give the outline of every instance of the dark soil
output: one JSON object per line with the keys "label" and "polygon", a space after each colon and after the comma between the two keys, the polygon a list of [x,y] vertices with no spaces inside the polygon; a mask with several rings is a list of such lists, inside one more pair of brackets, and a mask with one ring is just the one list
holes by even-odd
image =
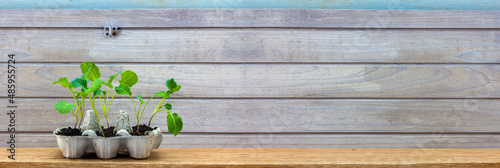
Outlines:
{"label": "dark soil", "polygon": [[148,131],[150,131],[154,129],[144,124],[141,125],[139,125],[139,130],[137,130],[137,126],[133,126],[132,129],[133,127],[133,131],[131,135],[135,136],[139,136],[146,135],[144,134]]}
{"label": "dark soil", "polygon": [[56,133],[57,135],[72,136],[81,136],[82,134],[82,132],[78,129],[76,129],[69,127],[65,128],[60,129],[60,131]]}
{"label": "dark soil", "polygon": [[[112,137],[116,136],[114,133],[114,128],[116,127],[112,126],[110,128],[106,128],[102,127],[105,137]],[[102,136],[102,134],[99,130],[97,133],[96,131],[97,136]]]}

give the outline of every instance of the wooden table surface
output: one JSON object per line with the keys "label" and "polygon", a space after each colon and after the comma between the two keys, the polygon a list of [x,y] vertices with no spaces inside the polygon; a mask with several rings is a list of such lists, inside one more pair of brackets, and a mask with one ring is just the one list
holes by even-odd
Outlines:
{"label": "wooden table surface", "polygon": [[106,160],[97,159],[95,155],[90,155],[80,159],[65,159],[58,148],[16,148],[15,162],[7,158],[6,148],[1,148],[3,155],[0,160],[0,167],[87,167],[118,167],[122,168],[133,167],[249,167],[288,167],[292,166],[309,167],[330,167],[334,166],[341,167],[452,167],[500,167],[500,149],[313,149],[309,148],[305,149],[297,148],[290,149],[276,148],[166,148],[153,150],[150,157],[144,160],[129,159],[128,155],[119,155],[116,159]]}

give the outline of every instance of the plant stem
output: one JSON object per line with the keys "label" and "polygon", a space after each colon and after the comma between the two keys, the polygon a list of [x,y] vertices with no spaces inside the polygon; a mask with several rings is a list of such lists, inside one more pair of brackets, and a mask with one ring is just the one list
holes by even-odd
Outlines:
{"label": "plant stem", "polygon": [[85,112],[85,101],[86,97],[84,96],[82,96],[81,109],[80,113],[80,117],[81,119],[78,127],[80,128],[83,120],[83,116]]}
{"label": "plant stem", "polygon": [[166,109],[164,109],[154,112],[149,121],[148,126],[149,128],[151,123],[151,122],[156,113],[160,112],[161,111],[165,111],[163,110],[170,111]]}
{"label": "plant stem", "polygon": [[134,101],[133,100],[133,98],[130,94],[129,97],[130,97],[132,102],[133,102],[134,107],[134,112],[136,116],[136,120],[137,119],[137,115],[138,117],[136,106]]}
{"label": "plant stem", "polygon": [[[75,130],[78,123],[78,118],[77,114],[74,114],[74,115],[76,118],[76,122],[74,126]],[[72,111],[72,113],[73,113],[73,112]]]}
{"label": "plant stem", "polygon": [[[108,92],[107,92],[105,101],[107,104],[108,101],[110,90],[109,86],[108,88]],[[106,104],[105,103],[105,105],[106,105]]]}
{"label": "plant stem", "polygon": [[[78,123],[78,114],[80,107],[79,102],[78,104],[79,100],[78,102],[78,97],[76,97],[73,91],[74,90],[72,90],[68,88],[72,94],[75,101],[76,106],[77,106],[75,113],[74,114],[72,110],[73,115],[76,117],[76,122],[74,127],[75,127],[76,130],[76,126]],[[83,121],[83,118],[82,119]]]}
{"label": "plant stem", "polygon": [[[161,108],[161,104],[163,103],[166,98],[163,98],[156,106],[152,116],[149,121],[148,126],[149,127],[153,117],[154,117],[154,115],[160,111],[162,111],[158,109]],[[141,113],[141,117],[142,119],[142,115]],[[137,130],[139,130],[138,128]]]}
{"label": "plant stem", "polygon": [[134,113],[136,117],[137,123],[137,132],[139,129],[139,121],[137,109],[134,101],[133,101],[133,97],[130,95],[129,95],[131,99],[132,103],[133,102],[134,108]]}
{"label": "plant stem", "polygon": [[104,133],[101,125],[100,122],[97,112],[95,108],[95,103],[92,99],[92,96],[89,96],[89,99],[91,103],[91,105],[93,109],[96,116],[96,118],[98,122],[99,128],[101,132],[103,137],[105,137],[105,134]]}
{"label": "plant stem", "polygon": [[105,104],[103,108],[103,105],[101,95],[99,95],[100,100],[101,110],[102,110],[105,117],[108,129],[110,128],[109,123],[107,116],[107,114],[105,108]]}
{"label": "plant stem", "polygon": [[[145,104],[141,113],[140,117],[142,120],[142,115],[144,112],[146,107],[150,101],[153,97],[151,97]],[[139,110],[140,112],[140,109]]]}
{"label": "plant stem", "polygon": [[110,101],[109,102],[107,110],[106,108],[106,113],[109,113],[110,106],[113,100],[116,93],[117,92],[115,92],[112,97]]}
{"label": "plant stem", "polygon": [[149,127],[152,120],[155,114],[163,110],[158,110],[161,108],[161,104],[163,104],[163,103],[166,98],[163,98],[157,105],[155,108],[155,109],[152,116],[151,117],[149,121],[148,126]]}

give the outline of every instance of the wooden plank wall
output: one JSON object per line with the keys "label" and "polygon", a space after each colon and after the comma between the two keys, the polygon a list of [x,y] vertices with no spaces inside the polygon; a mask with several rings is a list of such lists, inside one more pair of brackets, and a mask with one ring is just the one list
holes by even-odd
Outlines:
{"label": "wooden plank wall", "polygon": [[187,9],[191,9],[196,8],[200,9],[215,8],[268,8],[291,9],[365,9],[388,10],[500,10],[500,2],[496,0],[404,0],[306,0],[257,0],[247,1],[225,0],[158,0],[154,1],[134,0],[105,0],[107,1],[97,0],[74,1],[68,0],[64,1],[60,0],[56,1],[38,0],[0,0],[0,9]]}
{"label": "wooden plank wall", "polygon": [[[52,107],[57,100],[71,100],[66,90],[50,83],[63,76],[71,78],[79,76],[79,62],[96,61],[104,77],[128,68],[136,71],[141,79],[132,92],[147,97],[162,89],[165,79],[173,77],[184,87],[169,100],[174,106],[173,110],[183,116],[184,130],[176,137],[167,133],[162,147],[252,147],[391,148],[500,148],[500,46],[499,39],[500,12],[496,11],[356,10],[251,9],[68,10],[46,10],[0,10],[0,49],[2,65],[0,97],[2,107],[7,107],[6,70],[7,54],[16,54],[17,76],[16,100],[17,104],[16,126],[18,147],[57,147],[55,137],[50,133],[57,127],[70,125],[75,121],[72,115],[60,115]],[[126,97],[118,97],[114,103],[115,107],[110,114],[112,124],[119,108],[131,111],[133,106]],[[104,38],[102,28],[108,24],[121,27],[118,37]],[[163,113],[152,121],[166,131]],[[7,141],[8,133],[0,130],[2,141]],[[3,116],[0,125],[6,126],[10,120]],[[8,109],[2,108],[1,113],[6,114]]]}

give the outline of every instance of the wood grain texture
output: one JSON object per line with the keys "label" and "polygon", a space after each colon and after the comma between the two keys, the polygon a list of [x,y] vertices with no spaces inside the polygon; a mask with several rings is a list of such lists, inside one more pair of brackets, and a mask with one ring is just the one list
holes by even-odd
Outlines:
{"label": "wood grain texture", "polygon": [[[260,65],[202,64],[177,65],[167,64],[98,64],[103,80],[107,80],[107,76],[129,69],[134,71],[141,77],[136,85],[132,89],[135,95],[150,96],[159,91],[166,90],[165,81],[173,77],[183,86],[182,90],[171,97],[176,98],[353,98],[493,98],[500,98],[500,66],[496,65],[280,65],[264,64]],[[16,92],[18,97],[71,97],[69,90],[51,83],[62,77],[67,77],[71,80],[82,75],[78,64],[24,64],[17,67],[17,77],[15,81],[23,85],[17,85]],[[6,67],[0,76],[7,80]],[[0,95],[6,95],[7,89],[0,90]],[[0,81],[1,85],[6,85],[5,81]]]}
{"label": "wood grain texture", "polygon": [[[500,82],[499,33],[500,11],[329,10],[237,9],[97,10],[0,10],[0,55],[16,53],[16,100],[19,107],[16,115],[17,147],[56,147],[55,137],[48,132],[59,126],[73,125],[73,116],[56,114],[51,107],[58,98],[67,99],[70,95],[66,89],[50,83],[62,77],[72,78],[81,76],[79,62],[86,61],[98,62],[104,80],[119,71],[130,69],[138,73],[140,82],[131,89],[134,95],[150,96],[165,89],[164,80],[174,77],[183,88],[171,98],[175,111],[181,114],[185,123],[184,131],[176,137],[166,133],[162,147],[191,148],[466,148],[500,148],[499,121]],[[122,28],[116,38],[103,38],[102,26],[115,25]],[[114,104],[131,112],[131,104],[121,96]],[[161,113],[153,122],[166,130]],[[2,107],[6,106],[6,89],[0,89]],[[0,73],[1,79],[7,79],[5,68]],[[110,117],[113,123],[116,113],[114,109]],[[2,67],[6,66],[6,59],[1,57]],[[7,80],[1,80],[0,85],[5,87]],[[6,125],[8,120],[1,120],[0,125]],[[4,130],[1,137],[9,137]],[[269,155],[268,159],[280,159]]]}
{"label": "wood grain texture", "polygon": [[0,27],[88,27],[101,28],[108,25],[115,25],[123,28],[132,27],[142,27],[146,28],[159,27],[274,27],[282,28],[289,27],[320,28],[498,28],[500,20],[499,18],[500,12],[496,11],[426,10],[329,10],[307,9],[159,9],[155,10],[149,9],[123,9],[119,10],[99,9],[61,10],[57,9],[5,9],[0,11],[0,18],[4,18],[0,23]]}
{"label": "wood grain texture", "polygon": [[421,0],[417,1],[395,0],[362,0],[334,1],[312,0],[305,1],[285,0],[261,0],[243,1],[221,0],[199,1],[201,0],[185,0],[181,1],[177,0],[148,1],[138,0],[111,0],[103,1],[97,0],[75,1],[57,1],[35,0],[18,0],[14,1],[6,0],[0,0],[0,9],[172,9],[199,8],[203,9],[210,8],[267,8],[290,9],[368,9],[413,10],[500,10],[500,2],[493,0]]}
{"label": "wood grain texture", "polygon": [[[160,147],[163,148],[500,148],[500,135],[490,134],[477,134],[473,135],[455,134],[358,134],[193,134],[180,132],[175,138],[172,134],[163,134],[163,141]],[[57,147],[56,137],[52,134],[48,133],[16,133],[16,148],[37,147]],[[7,142],[10,134],[0,133],[2,142]],[[1,143],[0,147],[7,147],[8,143]]]}
{"label": "wood grain texture", "polygon": [[[108,167],[121,167],[125,168],[132,167],[222,167],[337,167],[451,167],[496,167],[500,166],[500,149],[222,149],[218,148],[198,149],[180,149],[170,148],[153,150],[150,157],[144,160],[131,159],[125,156],[120,156],[116,159],[106,160],[97,159],[95,156],[84,159],[65,159],[58,148],[18,148],[18,156],[16,161],[9,161],[5,156],[0,161],[0,166],[5,167],[95,167],[100,167],[104,165]],[[2,151],[6,152],[5,147]]]}
{"label": "wood grain texture", "polygon": [[[183,133],[353,133],[376,132],[415,133],[429,132],[440,133],[459,132],[463,133],[498,132],[500,128],[500,111],[500,100],[441,100],[437,99],[425,100],[364,100],[360,99],[350,100],[266,100],[253,99],[235,100],[194,100],[190,99],[184,100],[168,100],[173,106],[173,111],[179,114],[183,119]],[[75,117],[69,114],[61,115],[52,107],[59,100],[72,102],[72,99],[26,99],[17,99],[16,131],[27,132],[33,131],[40,132],[51,132],[59,127],[72,126],[75,121]],[[117,110],[122,109],[129,111],[132,124],[137,123],[133,111],[134,107],[129,99],[115,99],[109,117],[110,125],[116,125]],[[159,112],[152,121],[152,125],[159,125],[163,131],[167,132],[166,114]],[[145,112],[141,123],[147,123],[154,107],[159,100],[152,100]],[[9,105],[7,99],[0,99],[0,106],[5,107]],[[10,120],[0,120],[0,125],[8,125]],[[102,113],[100,111],[101,124],[106,125]],[[2,114],[8,113],[8,108],[0,110]]]}
{"label": "wood grain texture", "polygon": [[[140,62],[205,63],[500,63],[500,57],[496,56],[500,53],[499,30],[432,30],[410,29],[384,29],[380,30],[372,29],[273,29],[269,28],[263,29],[123,29],[116,38],[104,38],[101,29],[20,29],[8,28],[0,30],[0,55],[16,54],[17,62],[81,62],[85,61],[100,62],[128,62],[133,63]],[[0,57],[1,61],[6,62],[7,57]]]}

